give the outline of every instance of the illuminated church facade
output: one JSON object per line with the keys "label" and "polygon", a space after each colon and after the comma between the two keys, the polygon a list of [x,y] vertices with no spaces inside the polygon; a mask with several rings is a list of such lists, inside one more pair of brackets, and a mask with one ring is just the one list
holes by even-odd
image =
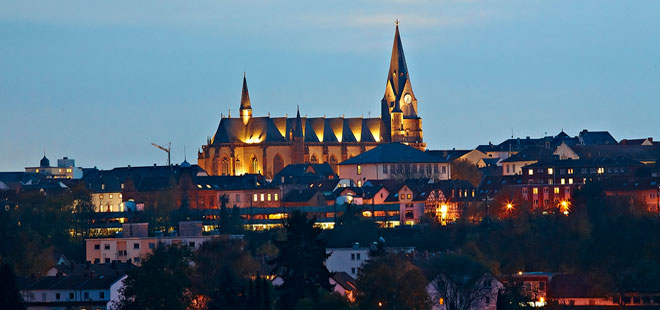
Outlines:
{"label": "illuminated church facade", "polygon": [[270,179],[286,165],[301,163],[329,163],[336,171],[338,163],[369,150],[382,143],[401,142],[419,149],[424,150],[421,119],[417,113],[417,100],[412,90],[397,22],[385,93],[381,103],[381,118],[347,117],[301,117],[298,110],[296,117],[274,117],[268,116],[256,117],[252,116],[252,109],[246,80],[244,75],[239,117],[222,116],[218,127],[214,135],[198,153],[198,165],[204,169],[211,175],[240,175],[248,173],[262,174]]}

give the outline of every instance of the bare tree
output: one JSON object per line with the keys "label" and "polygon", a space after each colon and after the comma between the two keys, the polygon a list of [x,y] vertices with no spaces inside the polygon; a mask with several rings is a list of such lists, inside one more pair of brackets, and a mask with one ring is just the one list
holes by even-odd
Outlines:
{"label": "bare tree", "polygon": [[474,261],[469,257],[453,255],[447,255],[439,258],[434,262],[435,270],[437,274],[433,281],[429,284],[432,297],[434,297],[436,303],[443,304],[446,310],[466,310],[495,308],[498,290],[496,281],[484,266]]}

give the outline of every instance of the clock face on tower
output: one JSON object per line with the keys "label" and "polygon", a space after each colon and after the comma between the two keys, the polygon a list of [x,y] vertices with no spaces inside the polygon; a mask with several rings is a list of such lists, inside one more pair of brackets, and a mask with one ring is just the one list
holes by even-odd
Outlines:
{"label": "clock face on tower", "polygon": [[412,101],[412,96],[408,93],[407,92],[404,96],[404,101],[406,104],[410,104]]}

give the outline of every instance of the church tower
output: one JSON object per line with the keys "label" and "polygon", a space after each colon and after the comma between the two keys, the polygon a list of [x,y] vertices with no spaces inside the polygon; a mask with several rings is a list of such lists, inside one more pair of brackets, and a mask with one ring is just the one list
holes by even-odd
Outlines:
{"label": "church tower", "polygon": [[425,146],[423,142],[421,118],[417,115],[417,100],[412,89],[402,44],[397,19],[394,40],[385,93],[381,103],[381,117],[384,124],[383,136],[386,142],[404,142],[416,147],[423,149]]}
{"label": "church tower", "polygon": [[239,112],[240,110],[240,116],[245,126],[248,122],[252,116],[252,110],[247,86],[245,72],[244,75],[242,90],[241,101]]}

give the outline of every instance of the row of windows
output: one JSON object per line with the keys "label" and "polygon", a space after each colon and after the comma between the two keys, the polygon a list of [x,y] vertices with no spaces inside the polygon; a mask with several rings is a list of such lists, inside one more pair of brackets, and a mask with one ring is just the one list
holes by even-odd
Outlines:
{"label": "row of windows", "polygon": [[[534,195],[538,195],[539,191],[539,189],[538,187],[534,187],[533,189],[532,187],[532,192]],[[550,188],[548,187],[543,187],[543,190],[544,194],[549,194],[550,190]],[[554,187],[553,190],[555,194],[559,194],[560,192],[560,187]],[[522,189],[522,193],[523,195],[527,195],[528,193],[528,188],[524,187]],[[570,187],[566,187],[564,190],[565,193],[568,194],[570,193]]]}
{"label": "row of windows", "polygon": [[[113,199],[114,195],[113,194],[109,194],[108,197],[109,199]],[[123,198],[123,196],[120,192],[120,194],[118,194],[118,198],[121,199]],[[104,197],[104,196],[102,193],[100,196],[99,194],[99,199],[103,199]]]}
{"label": "row of windows", "polygon": [[[440,167],[440,164],[399,164],[395,165],[391,164],[389,165],[383,165],[382,170],[383,174],[394,174],[409,173],[418,174],[416,173],[425,174],[438,173],[440,170],[442,174],[447,174],[447,167],[445,166]],[[361,174],[361,168],[358,164],[358,174]]]}
{"label": "row of windows", "polygon": [[[69,292],[68,295],[68,299],[66,300],[70,301],[75,300],[75,293],[73,292]],[[41,294],[41,301],[48,301],[47,297],[49,293],[43,292]],[[83,292],[83,300],[89,300],[90,298],[90,292]],[[105,293],[106,292],[103,291],[99,292],[98,297],[101,300],[105,300]],[[55,300],[62,300],[62,296],[60,292],[56,292],[55,295]],[[34,293],[30,293],[29,298],[30,300],[34,300]]]}
{"label": "row of windows", "polygon": [[[279,197],[278,193],[274,193],[274,194],[269,193],[265,194],[266,193],[262,193],[260,194],[253,194],[253,201],[255,202],[262,201],[260,202],[269,201],[279,201]],[[240,201],[240,195],[237,195],[237,201]]]}
{"label": "row of windows", "polygon": [[[624,167],[606,167],[608,168],[600,167],[592,167],[590,168],[581,168],[581,174],[593,174],[616,173],[624,173],[628,170]],[[560,169],[559,174],[562,175],[574,175],[574,168],[569,168],[567,169]],[[553,168],[547,168],[547,175],[553,175],[555,171]],[[535,169],[528,169],[528,175],[534,175]],[[536,173],[543,173],[545,169],[536,169]],[[507,166],[507,173],[508,171],[508,164]]]}

